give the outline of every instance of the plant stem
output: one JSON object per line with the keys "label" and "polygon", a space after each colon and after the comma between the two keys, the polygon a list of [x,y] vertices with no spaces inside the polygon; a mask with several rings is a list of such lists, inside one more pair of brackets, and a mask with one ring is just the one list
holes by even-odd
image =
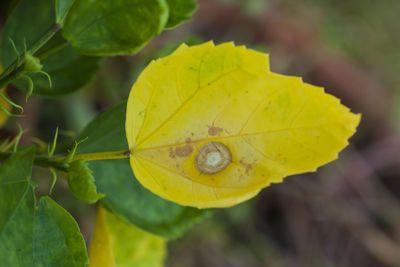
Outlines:
{"label": "plant stem", "polygon": [[22,74],[24,70],[24,66],[19,66],[8,74],[1,78],[0,79],[0,88],[3,88],[10,83],[18,78],[20,74]]}
{"label": "plant stem", "polygon": [[[19,62],[16,60],[11,64],[9,66],[0,76],[0,88],[2,88],[10,83],[19,77],[20,74],[24,72],[25,58],[25,52],[21,57],[21,58]],[[59,24],[55,24],[50,28],[51,29],[47,32],[26,51],[28,53],[32,55],[33,55],[51,39],[60,29],[60,25]]]}
{"label": "plant stem", "polygon": [[[69,164],[64,162],[57,161],[57,160],[42,156],[36,156],[34,160],[34,165],[43,167],[48,168],[48,167],[52,167],[56,169],[61,171],[66,172],[68,171]],[[10,157],[14,153],[10,151],[6,151],[4,152],[0,152],[0,160],[5,160]]]}
{"label": "plant stem", "polygon": [[62,27],[58,24],[53,24],[49,31],[44,34],[38,41],[34,43],[28,51],[33,55],[50,40],[61,28]]}
{"label": "plant stem", "polygon": [[68,172],[69,164],[64,162],[58,161],[54,159],[51,159],[47,157],[46,157],[39,156],[34,159],[34,165],[47,168],[51,167],[60,171],[67,172]]}
{"label": "plant stem", "polygon": [[[73,157],[71,161],[79,160],[92,161],[97,160],[118,159],[127,158],[131,155],[129,150],[121,150],[123,151],[102,152],[96,153],[92,153],[78,154]],[[46,168],[50,167],[63,172],[68,172],[69,163],[63,161],[67,157],[58,157],[50,158],[46,156],[37,156],[34,160],[34,165]],[[4,152],[0,152],[0,161],[9,158],[14,152],[8,151]]]}

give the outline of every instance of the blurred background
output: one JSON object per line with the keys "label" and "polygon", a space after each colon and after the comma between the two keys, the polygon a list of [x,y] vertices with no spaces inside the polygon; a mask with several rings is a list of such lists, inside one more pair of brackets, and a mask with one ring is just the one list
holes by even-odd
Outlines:
{"label": "blurred background", "polygon": [[[62,131],[62,138],[66,144],[96,115],[126,98],[133,83],[141,71],[151,60],[168,54],[182,42],[193,44],[214,39],[215,43],[230,41],[270,53],[272,71],[299,76],[309,83],[325,87],[326,91],[340,98],[353,112],[362,113],[362,120],[357,133],[350,139],[351,145],[341,152],[338,160],[319,168],[318,172],[288,177],[283,182],[264,189],[256,198],[232,208],[216,210],[212,216],[194,227],[181,238],[169,243],[166,267],[193,267],[256,267],[260,266],[287,267],[297,266],[302,267],[373,267],[400,266],[400,41],[400,0],[354,0],[350,1],[320,0],[198,0],[199,8],[192,20],[173,30],[164,32],[156,38],[138,55],[106,58],[102,63],[102,69],[89,87],[66,97],[50,99],[32,96],[25,106],[25,117],[17,120],[28,130],[21,139],[24,144],[50,142],[58,125]],[[54,198],[76,217],[88,242],[90,238],[94,221],[94,207],[78,201],[70,193],[65,182],[61,178],[55,187]],[[39,185],[39,194],[48,194],[50,175],[46,169],[35,169],[34,178]],[[0,131],[1,137],[14,136],[17,131],[14,121]],[[23,104],[25,95],[10,87],[9,94]]]}

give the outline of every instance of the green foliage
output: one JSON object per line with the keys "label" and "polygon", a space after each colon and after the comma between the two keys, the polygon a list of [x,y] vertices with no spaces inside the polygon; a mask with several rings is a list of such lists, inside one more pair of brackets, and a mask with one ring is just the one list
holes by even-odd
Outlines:
{"label": "green foliage", "polygon": [[193,0],[167,0],[169,7],[169,17],[166,25],[165,28],[173,28],[177,26],[183,22],[190,19],[192,14],[194,13],[197,8],[197,3]]}
{"label": "green foliage", "polygon": [[96,185],[95,185],[93,176],[92,175],[92,171],[88,168],[87,163],[83,160],[76,160],[71,163],[69,168],[68,175],[68,184],[71,191],[77,198],[88,203],[93,203],[97,202],[101,198],[106,195],[97,193]]}
{"label": "green foliage", "polygon": [[68,177],[68,183],[72,193],[79,199],[88,203],[95,203],[101,198],[105,196],[104,194],[98,193],[96,188],[95,181],[94,177],[92,175],[92,171],[88,168],[87,163],[83,160],[76,160],[71,163],[69,168]]}
{"label": "green foliage", "polygon": [[[91,79],[99,67],[99,57],[90,57],[84,55],[112,55],[134,53],[138,51],[165,28],[170,28],[176,26],[189,18],[196,8],[196,3],[192,0],[188,1],[174,0],[137,0],[133,1],[123,0],[108,2],[100,1],[93,4],[88,0],[58,0],[54,2],[50,0],[37,0],[33,6],[30,0],[20,0],[7,20],[3,30],[3,37],[1,41],[1,58],[3,66],[7,69],[17,58],[19,54],[24,56],[25,48],[28,48],[27,62],[26,67],[14,83],[19,88],[30,94],[32,87],[36,95],[55,96],[70,93],[84,87]],[[57,31],[61,26],[63,38],[60,34],[55,36],[41,48],[36,45],[46,33]],[[30,68],[34,62],[34,66],[43,66],[41,73],[36,73],[38,68]],[[16,55],[10,40],[14,42],[18,52]],[[44,73],[48,73],[51,78],[50,83]],[[60,26],[55,26],[56,22]],[[29,51],[33,47],[33,51]]]}
{"label": "green foliage", "polygon": [[168,18],[168,7],[164,0],[129,0],[99,1],[95,2],[88,0],[81,0],[75,2],[71,8],[65,22],[63,30],[63,36],[76,48],[82,53],[89,55],[113,55],[133,53],[139,50],[155,36],[162,31]]}
{"label": "green foliage", "polygon": [[21,55],[24,51],[24,43],[26,43],[27,47],[31,47],[34,43],[50,29],[54,20],[54,15],[53,8],[54,4],[52,0],[36,0],[34,5],[30,0],[20,0],[8,18],[2,30],[1,47],[1,62],[5,70],[16,58],[16,57],[9,39],[11,37]]}
{"label": "green foliage", "polygon": [[[47,78],[40,74],[33,74],[31,75],[34,80],[35,86],[34,93],[49,96],[56,96],[71,93],[84,87],[87,83],[91,81],[94,75],[99,69],[99,65],[100,57],[96,57],[84,56],[80,54],[73,48],[69,45],[65,45],[56,53],[52,54],[43,60],[42,63],[44,66],[43,70],[50,74],[52,81],[52,87],[50,88]],[[56,37],[62,39],[62,37],[57,35]]]}
{"label": "green foliage", "polygon": [[[100,200],[104,205],[131,223],[145,230],[167,238],[175,238],[179,236],[196,222],[208,214],[208,212],[199,210],[194,208],[184,207],[165,200],[153,194],[142,186],[135,178],[130,167],[128,159],[119,159],[117,160],[107,160],[90,162],[89,166],[93,173],[99,191],[105,193],[106,197]],[[77,140],[88,137],[86,141],[79,146],[77,152],[82,153],[123,150],[128,148],[125,136],[125,124],[124,120],[116,119],[125,117],[126,107],[126,101],[108,110],[93,120],[82,132]]]}
{"label": "green foliage", "polygon": [[26,59],[25,66],[26,71],[31,72],[37,72],[41,71],[43,66],[41,65],[40,60],[36,57],[33,56],[28,53],[24,55]]}
{"label": "green foliage", "polygon": [[67,267],[74,266],[85,266],[88,262],[88,258],[86,250],[85,242],[80,232],[78,224],[68,212],[56,203],[49,197],[41,197],[39,207],[35,210],[33,234],[33,241],[34,245],[33,256],[34,260],[32,266],[63,266]]}
{"label": "green foliage", "polygon": [[0,262],[6,266],[28,266],[32,259],[33,250],[32,243],[33,238],[32,234],[34,213],[34,207],[35,201],[32,187],[29,182],[29,178],[31,174],[32,167],[35,150],[30,148],[12,156],[0,165],[0,194],[1,198],[0,205]]}
{"label": "green foliage", "polygon": [[48,197],[44,197],[40,199],[39,207],[35,209],[35,201],[34,188],[30,180],[33,162],[35,155],[35,149],[32,147],[14,154],[0,165],[0,194],[2,197],[0,204],[0,262],[5,266],[84,266],[88,261],[85,244],[84,240],[80,232],[77,224],[70,214]]}
{"label": "green foliage", "polygon": [[[90,57],[81,55],[73,48],[60,35],[56,35],[47,45],[38,51],[40,62],[35,62],[43,65],[43,71],[50,75],[52,82],[51,89],[47,78],[42,73],[27,73],[33,80],[35,94],[50,96],[60,95],[70,93],[79,89],[88,83],[99,68],[98,62],[100,58],[96,57]],[[31,47],[34,42],[50,29],[54,21],[53,12],[53,5],[52,1],[46,0],[37,0],[33,6],[30,0],[21,0],[20,2],[8,19],[3,30],[3,36],[1,46],[2,63],[6,68],[17,58],[8,39],[9,36],[15,43],[21,55],[24,51],[24,43],[26,39],[27,47]],[[24,80],[16,80],[14,83],[17,87],[25,91],[29,91],[28,86],[30,85]],[[31,23],[33,19],[36,23]]]}
{"label": "green foliage", "polygon": [[55,21],[61,25],[65,24],[64,23],[64,21],[68,13],[68,12],[75,0],[55,0],[55,17],[56,17]]}

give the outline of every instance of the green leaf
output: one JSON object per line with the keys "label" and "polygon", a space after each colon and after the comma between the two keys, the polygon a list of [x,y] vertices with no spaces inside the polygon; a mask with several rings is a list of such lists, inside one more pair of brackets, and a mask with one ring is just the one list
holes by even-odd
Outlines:
{"label": "green leaf", "polygon": [[[33,80],[35,94],[50,96],[63,95],[78,90],[88,83],[99,68],[99,57],[90,57],[81,55],[62,38],[61,34],[56,34],[43,48],[38,51],[38,56],[41,60],[39,64],[43,65],[43,71],[47,72],[50,76],[52,81],[51,89],[48,80],[42,73],[32,73],[28,74]],[[45,0],[37,0],[33,6],[30,0],[22,0],[16,8],[7,21],[5,25],[1,42],[1,49],[2,63],[6,67],[14,61],[16,57],[8,38],[9,37],[13,39],[21,55],[24,50],[24,36],[28,47],[43,35],[51,26],[54,20],[54,5],[53,1]],[[27,92],[28,90],[28,83],[24,80],[15,80],[14,85]]]}
{"label": "green leaf", "polygon": [[[99,191],[105,193],[106,197],[100,200],[104,205],[126,220],[142,229],[167,238],[175,238],[181,235],[187,229],[202,218],[206,216],[209,212],[178,205],[163,199],[155,195],[140,185],[133,175],[128,159],[116,159],[112,160],[106,160],[89,162],[89,166],[96,180],[96,184]],[[78,147],[78,153],[113,151],[127,149],[127,143],[125,135],[125,123],[126,101],[105,112],[93,120],[83,131],[77,139],[89,138]]]}
{"label": "green leaf", "polygon": [[8,159],[0,164],[0,194],[1,198],[0,205],[0,262],[5,266],[29,266],[32,262],[33,246],[32,248],[33,238],[32,234],[33,228],[34,206],[35,200],[32,186],[29,183],[35,152],[35,148],[30,148],[13,155]]}
{"label": "green leaf", "polygon": [[94,2],[90,0],[81,0],[75,2],[70,9],[65,21],[63,29],[63,36],[76,48],[81,52],[88,55],[113,55],[133,53],[137,52],[155,36],[163,30],[168,18],[168,6],[164,0],[128,0],[100,1]]}
{"label": "green leaf", "polygon": [[[31,75],[34,80],[35,87],[34,92],[41,95],[52,96],[62,95],[76,91],[83,88],[86,85],[92,80],[95,74],[100,69],[99,62],[102,57],[96,57],[84,56],[80,54],[73,48],[69,44],[57,52],[41,61],[44,66],[43,70],[49,73],[52,79],[52,87],[50,88],[47,78],[41,74],[33,74]],[[61,35],[55,37],[62,38]]]}
{"label": "green leaf", "polygon": [[196,1],[192,0],[167,0],[169,7],[169,17],[166,25],[165,28],[173,28],[177,26],[187,20],[190,20],[193,13],[196,11],[197,7]]}
{"label": "green leaf", "polygon": [[70,8],[74,2],[76,0],[55,0],[55,11],[56,23],[58,23],[61,25],[63,25],[65,18],[67,15]]}
{"label": "green leaf", "polygon": [[96,221],[90,247],[90,267],[112,266],[121,267],[129,266],[142,267],[162,267],[166,252],[166,243],[164,239],[145,232],[126,222],[113,213],[108,211],[99,205],[96,217]]}
{"label": "green leaf", "polygon": [[54,2],[51,0],[36,0],[34,4],[29,0],[20,0],[15,8],[8,18],[3,29],[1,41],[1,61],[5,70],[16,58],[16,55],[13,50],[9,38],[13,40],[21,55],[24,51],[24,43],[25,39],[28,48],[42,36],[52,27],[54,20]]}
{"label": "green leaf", "polygon": [[92,175],[92,171],[88,168],[87,163],[83,160],[76,160],[71,163],[69,168],[68,175],[68,183],[71,190],[74,195],[79,199],[88,203],[93,203],[97,202],[101,198],[106,195],[97,192],[97,190],[94,177]]}
{"label": "green leaf", "polygon": [[33,253],[34,263],[30,266],[63,266],[67,267],[72,266],[85,266],[88,262],[88,258],[86,250],[85,242],[77,224],[73,217],[63,208],[53,201],[50,197],[46,196],[41,198],[39,207],[35,212],[33,233],[34,241]]}
{"label": "green leaf", "polygon": [[31,172],[35,153],[34,146],[13,155],[0,165],[0,193],[2,200],[0,203],[0,261],[2,266],[24,267],[27,266],[84,266],[88,261],[85,244],[84,240],[80,232],[77,224],[70,214],[48,197],[41,198],[39,207],[35,209],[35,200],[34,189],[30,181]]}
{"label": "green leaf", "polygon": [[[48,80],[42,73],[34,73],[28,75],[34,80],[34,93],[39,95],[50,96],[61,96],[81,89],[93,79],[94,75],[99,70],[99,57],[92,57],[80,55],[77,51],[70,46],[66,46],[56,53],[50,56],[42,61],[43,66],[43,71],[49,73],[52,81],[52,87],[50,87]],[[27,85],[26,81],[22,80],[19,80],[14,83],[17,87],[26,91]]]}

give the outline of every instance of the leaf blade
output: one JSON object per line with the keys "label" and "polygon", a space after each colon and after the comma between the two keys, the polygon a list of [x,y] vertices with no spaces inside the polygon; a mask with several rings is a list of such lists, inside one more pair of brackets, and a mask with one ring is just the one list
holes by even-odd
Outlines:
{"label": "leaf blade", "polygon": [[31,174],[35,149],[32,147],[11,156],[0,165],[0,194],[2,198],[0,202],[0,261],[7,266],[28,266],[32,263],[33,257],[33,245],[32,247],[33,238],[31,234],[33,227],[34,209],[35,199],[33,189],[28,180]]}
{"label": "leaf blade", "polygon": [[[127,121],[126,125],[128,142],[132,154],[131,165],[136,176],[144,187],[169,200],[185,205],[202,208],[231,206],[254,196],[263,188],[274,182],[281,182],[283,178],[289,175],[315,170],[320,166],[335,159],[338,152],[348,144],[347,139],[353,135],[361,117],[352,113],[334,97],[325,93],[322,88],[306,84],[299,78],[272,73],[269,69],[268,55],[226,43],[216,46],[209,42],[202,45],[190,47],[183,45],[170,56],[155,61],[147,67],[134,85],[128,100]],[[197,157],[203,147],[217,141],[228,150],[231,156],[227,167],[212,174],[204,173],[198,166]],[[152,79],[157,72],[158,80]]]}
{"label": "leaf blade", "polygon": [[49,197],[41,197],[39,207],[35,212],[34,225],[34,240],[33,261],[35,266],[85,266],[89,262],[86,250],[86,245],[77,223],[69,213]]}
{"label": "leaf blade", "polygon": [[97,192],[97,190],[94,177],[92,175],[92,171],[87,167],[88,163],[83,160],[77,160],[70,163],[68,174],[68,184],[73,194],[79,199],[86,202],[91,204],[96,202],[100,199],[106,195]]}
{"label": "leaf blade", "polygon": [[165,0],[151,0],[147,1],[137,0],[132,1],[122,0],[109,2],[93,3],[88,0],[82,0],[75,3],[71,8],[66,19],[64,28],[62,30],[63,36],[77,49],[82,53],[88,55],[116,55],[134,53],[138,51],[163,29],[168,17],[168,7]]}
{"label": "leaf blade", "polygon": [[169,15],[167,23],[165,27],[165,28],[170,29],[176,27],[181,24],[185,21],[190,20],[192,15],[196,10],[198,6],[196,2],[193,0],[167,0],[169,7]]}
{"label": "leaf blade", "polygon": [[70,214],[48,197],[41,198],[39,208],[35,208],[35,197],[33,185],[31,184],[30,179],[35,153],[35,148],[31,147],[13,155],[0,165],[0,193],[2,197],[2,201],[0,201],[0,262],[6,266],[73,266],[84,266],[87,262],[87,253],[83,237],[76,222]]}
{"label": "leaf blade", "polygon": [[76,0],[56,0],[55,3],[55,22],[61,24],[59,25],[63,25],[64,23],[64,21],[67,15],[69,10],[75,1]]}

